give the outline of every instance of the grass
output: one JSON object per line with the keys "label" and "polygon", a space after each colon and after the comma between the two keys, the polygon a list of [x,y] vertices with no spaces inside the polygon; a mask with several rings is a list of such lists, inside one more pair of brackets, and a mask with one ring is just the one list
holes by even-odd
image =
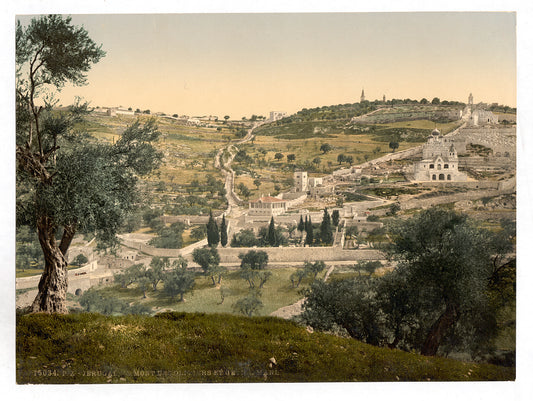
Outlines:
{"label": "grass", "polygon": [[130,316],[108,317],[96,314],[49,315],[43,314],[24,315],[17,318],[16,349],[16,383],[139,383],[162,382],[281,382],[380,381],[460,381],[515,380],[515,369],[486,364],[467,363],[444,358],[426,357],[400,351],[374,347],[354,340],[316,332],[310,333],[295,323],[272,317],[245,318],[223,314],[198,314],[168,313],[154,317]]}
{"label": "grass", "polygon": [[[184,295],[185,302],[177,302],[164,295],[162,282],[158,286],[158,291],[147,291],[147,299],[142,299],[142,292],[136,288],[134,284],[125,289],[115,286],[100,287],[99,291],[106,297],[116,297],[128,303],[140,303],[145,304],[157,311],[168,310],[183,312],[216,313],[234,313],[232,307],[235,302],[248,294],[249,286],[245,280],[239,277],[239,271],[229,271],[222,280],[221,285],[213,286],[210,277],[197,276],[193,291]],[[296,271],[296,268],[282,268],[269,270],[272,274],[261,290],[261,300],[264,306],[257,313],[262,316],[267,315],[280,308],[294,303],[303,297],[299,292],[304,286],[310,283],[310,279],[304,280],[298,288],[292,288],[290,279],[290,275]],[[320,279],[324,276],[325,271],[316,277]],[[224,300],[222,303],[221,292],[221,287],[224,294]]]}

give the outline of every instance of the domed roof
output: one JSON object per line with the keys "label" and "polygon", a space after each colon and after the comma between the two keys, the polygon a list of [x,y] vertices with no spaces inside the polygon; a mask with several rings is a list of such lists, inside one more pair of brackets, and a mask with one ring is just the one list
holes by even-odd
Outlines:
{"label": "domed roof", "polygon": [[432,135],[435,136],[439,136],[441,135],[440,131],[436,128],[432,131]]}

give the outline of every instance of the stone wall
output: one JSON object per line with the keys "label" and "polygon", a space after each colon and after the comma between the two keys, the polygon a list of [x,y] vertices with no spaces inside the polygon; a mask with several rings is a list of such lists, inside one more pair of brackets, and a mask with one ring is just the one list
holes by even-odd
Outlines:
{"label": "stone wall", "polygon": [[220,248],[218,249],[222,263],[231,263],[240,264],[239,254],[246,253],[251,250],[258,251],[265,251],[269,257],[269,262],[276,263],[286,262],[298,264],[308,261],[314,261],[321,260],[326,262],[330,261],[342,261],[353,262],[361,260],[381,260],[385,258],[381,251],[371,249],[359,250],[354,250],[342,249],[331,247],[296,247],[262,248],[258,247],[256,248]]}
{"label": "stone wall", "polygon": [[[225,248],[217,247],[222,263],[240,264],[239,254],[247,252],[251,250],[260,251],[265,251],[269,256],[269,261],[275,263],[302,263],[306,261],[320,260],[327,261],[344,261],[373,260],[380,260],[385,258],[380,251],[370,249],[360,250],[351,250],[334,247],[275,247],[233,248],[229,247]],[[168,249],[154,248],[134,241],[122,240],[125,245],[136,248],[145,253],[154,256],[175,258],[179,256],[184,256],[189,262],[190,267],[195,265],[192,261],[192,252],[194,248],[199,247],[198,243],[191,247],[180,249]],[[201,246],[207,245],[207,240]]]}

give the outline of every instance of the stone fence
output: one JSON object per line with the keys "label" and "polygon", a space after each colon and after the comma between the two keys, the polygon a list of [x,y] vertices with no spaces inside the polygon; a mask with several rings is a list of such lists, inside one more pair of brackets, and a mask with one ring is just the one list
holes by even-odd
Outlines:
{"label": "stone fence", "polygon": [[[247,252],[251,250],[260,251],[265,251],[269,256],[269,261],[275,263],[302,263],[306,261],[314,261],[318,260],[329,261],[340,261],[355,262],[361,260],[383,260],[384,256],[381,251],[370,249],[359,250],[343,249],[335,247],[259,247],[245,248],[217,247],[221,259],[221,263],[236,264],[240,264],[239,254]],[[151,256],[176,258],[181,255],[192,262],[191,256],[194,249],[208,245],[206,239],[183,249],[168,249],[156,248],[137,242],[129,240],[122,240],[123,244],[136,249]],[[192,266],[196,266],[193,262]]]}
{"label": "stone fence", "polygon": [[[98,264],[96,260],[93,261],[77,269],[73,269],[68,271],[68,280],[70,284],[79,277],[85,276],[93,272],[98,268]],[[41,277],[41,274],[27,277],[16,278],[16,289],[23,289],[37,287]]]}

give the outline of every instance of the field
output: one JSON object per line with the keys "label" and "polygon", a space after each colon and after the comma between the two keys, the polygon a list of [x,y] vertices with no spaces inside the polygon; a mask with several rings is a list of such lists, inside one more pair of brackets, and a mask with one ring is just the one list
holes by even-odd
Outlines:
{"label": "field", "polygon": [[[163,293],[163,284],[159,283],[157,292],[147,291],[147,299],[142,299],[143,293],[133,285],[126,289],[117,286],[101,287],[97,290],[105,297],[118,298],[129,303],[140,303],[148,306],[157,312],[165,310],[184,312],[215,313],[235,313],[232,307],[235,302],[248,294],[249,286],[245,280],[239,277],[239,271],[230,271],[222,280],[221,285],[213,286],[210,278],[203,276],[196,276],[195,286],[192,292],[185,294],[183,302],[172,300]],[[280,308],[294,303],[303,297],[299,292],[303,288],[309,283],[310,279],[303,280],[299,288],[292,288],[290,276],[297,268],[269,269],[272,275],[261,290],[261,300],[264,306],[258,311],[258,315],[267,315]],[[325,271],[316,277],[322,279]]]}

